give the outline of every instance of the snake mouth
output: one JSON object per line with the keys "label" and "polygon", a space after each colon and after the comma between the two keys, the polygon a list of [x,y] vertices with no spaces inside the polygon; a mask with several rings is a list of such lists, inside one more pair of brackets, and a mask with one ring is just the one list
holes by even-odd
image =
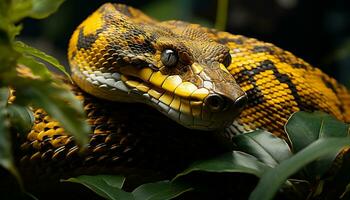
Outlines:
{"label": "snake mouth", "polygon": [[[185,95],[185,93],[180,93],[182,94],[175,93],[176,89],[172,91],[166,88],[152,84],[151,82],[147,82],[138,77],[130,75],[121,75],[121,80],[131,89],[129,93],[134,93],[139,96],[142,96],[142,99],[146,99],[147,101],[142,100],[139,102],[145,102],[150,105],[157,109],[164,114],[183,125],[190,128],[194,128],[199,129],[194,125],[198,123],[194,121],[202,121],[205,114],[203,113],[204,107],[204,99],[206,95],[202,95],[203,99],[196,95]],[[203,124],[209,124],[207,122]],[[206,129],[209,127],[205,127]]]}
{"label": "snake mouth", "polygon": [[192,83],[183,81],[179,75],[164,75],[159,71],[154,71],[148,68],[138,69],[134,67],[125,67],[120,69],[121,79],[131,90],[129,91],[143,97],[142,99],[147,99],[148,101],[141,100],[140,102],[145,102],[179,123],[189,128],[205,130],[212,130],[224,127],[230,125],[236,115],[233,113],[237,113],[237,109],[233,106],[228,105],[224,106],[216,105],[221,103],[225,99],[217,99],[220,95],[211,92],[206,88],[199,88]]}
{"label": "snake mouth", "polygon": [[[140,92],[145,96],[147,96],[146,93],[150,96],[166,104],[172,105],[170,101],[174,101],[177,98],[181,99],[185,101],[189,101],[193,104],[203,104],[204,101],[200,96],[196,95],[181,95],[174,93],[174,91],[167,90],[166,88],[160,87],[149,82],[147,82],[138,77],[130,75],[121,75],[121,80],[128,86],[134,89],[133,91],[136,92],[136,90]],[[204,95],[203,96],[205,99]]]}
{"label": "snake mouth", "polygon": [[[158,84],[160,79],[154,79],[150,78],[146,80],[141,78],[138,76],[124,73],[121,75],[121,79],[127,86],[131,88],[132,93],[136,93],[136,95],[142,97],[140,102],[148,104],[175,121],[186,127],[193,129],[209,130],[212,125],[209,114],[205,112],[204,98],[209,95],[209,90],[204,90],[196,89],[187,82],[180,82],[179,76],[168,76],[168,83],[164,81],[162,84]],[[160,74],[156,74],[155,76],[160,76]],[[152,73],[158,73],[157,71]]]}
{"label": "snake mouth", "polygon": [[[80,88],[93,95],[108,100],[124,102],[134,102],[145,103],[153,107],[168,117],[182,125],[191,129],[208,130],[216,130],[230,125],[239,112],[235,105],[225,106],[222,109],[215,105],[223,100],[216,98],[215,93],[211,92],[206,88],[199,88],[192,83],[183,81],[179,75],[164,75],[157,71],[147,68],[138,69],[134,67],[121,67],[119,71],[114,73],[88,70],[82,71],[73,68],[72,73],[73,80],[78,84]],[[211,106],[206,105],[211,103]]]}

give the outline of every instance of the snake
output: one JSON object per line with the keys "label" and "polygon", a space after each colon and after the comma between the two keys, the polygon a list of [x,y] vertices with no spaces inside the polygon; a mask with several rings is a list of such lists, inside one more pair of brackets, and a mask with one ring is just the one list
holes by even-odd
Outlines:
{"label": "snake", "polygon": [[203,155],[221,151],[212,135],[221,134],[228,137],[259,129],[267,130],[277,136],[286,139],[284,126],[290,116],[297,111],[323,111],[344,122],[350,122],[350,92],[334,79],[295,55],[272,44],[187,22],[174,20],[159,21],[148,16],[138,9],[122,4],[105,3],[77,27],[69,40],[68,57],[74,84],[69,84],[76,97],[82,101],[88,122],[91,126],[90,143],[82,154],[73,137],[62,128],[59,122],[47,115],[44,110],[39,108],[34,110],[35,122],[32,129],[20,143],[19,162],[25,172],[30,167],[36,168],[41,174],[59,172],[66,175],[73,168],[80,173],[105,170],[109,172],[129,171],[133,169],[149,169],[163,171],[170,171],[177,166],[187,166],[185,160],[192,160]]}

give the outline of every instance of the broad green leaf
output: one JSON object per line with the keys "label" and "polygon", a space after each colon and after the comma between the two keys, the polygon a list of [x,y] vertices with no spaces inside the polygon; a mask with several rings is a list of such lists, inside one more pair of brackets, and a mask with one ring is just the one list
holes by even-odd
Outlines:
{"label": "broad green leaf", "polygon": [[290,158],[286,160],[282,161],[282,163],[276,167],[267,171],[261,178],[257,186],[254,190],[250,196],[249,200],[268,200],[272,199],[275,194],[281,186],[287,179],[289,177],[294,174],[303,167],[321,157],[327,155],[331,152],[339,151],[342,148],[346,146],[350,146],[350,138],[321,138],[308,146]]}
{"label": "broad green leaf", "polygon": [[[10,7],[11,8],[14,0],[11,1],[7,0],[1,0],[0,3],[0,36],[0,40],[6,40],[10,43],[12,42],[16,35],[18,35],[21,29],[21,25],[17,26],[16,25],[11,19],[16,14],[12,12],[11,11]],[[3,51],[0,51],[1,52],[3,53]]]}
{"label": "broad green leaf", "polygon": [[190,186],[176,182],[162,181],[161,181],[154,183],[150,183],[144,184],[135,189],[132,193],[135,199],[136,200],[167,200],[172,199],[178,197],[184,193],[193,190]]}
{"label": "broad green leaf", "polygon": [[42,108],[51,116],[55,119],[58,120],[68,133],[73,135],[78,143],[83,146],[88,143],[88,135],[90,131],[89,127],[85,121],[85,114],[83,110],[82,104],[69,90],[69,88],[64,88],[62,84],[61,86],[55,84],[50,81],[45,81],[38,79],[32,79],[20,78],[16,81],[16,85],[17,102],[25,105],[28,103],[32,103],[34,106]]}
{"label": "broad green leaf", "polygon": [[292,155],[291,151],[287,143],[282,139],[266,131],[260,130],[255,131],[246,134],[238,135],[233,138],[234,148],[236,150],[242,151],[251,155],[255,156],[257,159],[271,167],[278,165],[282,161],[288,158]]}
{"label": "broad green leaf", "polygon": [[[330,115],[320,112],[309,113],[301,111],[303,112],[297,112],[292,115],[286,124],[285,129],[291,142],[292,146],[294,152],[297,152],[304,148],[311,143],[320,138],[333,137],[344,137],[348,136],[349,127],[350,126],[336,119]],[[329,168],[332,164],[338,153],[338,151],[334,151],[336,152],[331,152],[323,157],[318,159],[314,162],[307,166],[305,169],[306,174],[311,178],[318,178],[322,176]]]}
{"label": "broad green leaf", "polygon": [[97,194],[107,199],[112,200],[118,200],[123,199],[128,200],[128,199],[132,200],[134,199],[132,195],[132,194],[126,192],[121,189],[125,180],[125,178],[120,176],[112,175],[98,175],[94,176],[82,175],[82,176],[66,179],[68,180],[61,180],[64,181],[76,183],[79,183],[85,186],[96,193]]}
{"label": "broad green leaf", "polygon": [[39,78],[46,79],[50,79],[51,77],[51,73],[46,66],[42,63],[38,61],[31,56],[28,56],[24,55],[20,57],[17,62],[19,63],[17,64],[21,64],[27,67],[32,71],[33,75],[36,75],[41,77]]}
{"label": "broad green leaf", "polygon": [[30,16],[31,17],[38,19],[46,18],[47,17],[51,14],[55,12],[56,12],[59,7],[64,1],[65,0],[32,0],[33,4],[33,5]]}
{"label": "broad green leaf", "polygon": [[14,164],[14,159],[12,153],[11,141],[10,132],[10,122],[8,118],[7,105],[8,100],[10,93],[9,89],[7,88],[0,88],[0,165],[14,175],[19,182],[20,186],[21,185],[21,181],[20,176]]}
{"label": "broad green leaf", "polygon": [[10,119],[11,125],[16,131],[22,134],[28,134],[31,129],[34,123],[35,119],[32,111],[26,107],[21,106],[13,104],[7,107]]}
{"label": "broad green leaf", "polygon": [[7,17],[11,20],[11,22],[15,23],[24,18],[29,16],[33,5],[32,4],[32,0],[11,0],[9,5],[5,6],[7,7],[6,13]]}
{"label": "broad green leaf", "polygon": [[56,12],[59,7],[64,1],[65,0],[12,0],[10,9],[10,13],[8,17],[10,17],[13,22],[17,22],[22,19],[26,17],[30,17],[38,19],[46,18],[47,17],[51,14],[55,12]]}
{"label": "broad green leaf", "polygon": [[[66,75],[68,77],[70,77],[63,66],[58,62],[58,60],[51,56],[50,56],[43,52],[33,47],[27,45],[22,42],[18,41],[16,41],[14,45],[15,49],[16,50],[21,53],[34,56],[47,62],[51,64]],[[45,71],[42,69],[42,65],[37,67],[41,69],[35,70],[32,72],[38,72],[38,70]],[[27,61],[28,63],[28,58],[24,61]]]}
{"label": "broad green leaf", "polygon": [[287,133],[291,143],[293,152],[297,152],[304,148],[316,140],[323,137],[345,137],[348,133],[349,125],[346,124],[325,113],[321,112],[307,113],[309,112],[300,111],[300,112],[293,113],[285,126],[286,133]]}
{"label": "broad green leaf", "polygon": [[269,167],[263,163],[257,160],[254,156],[238,151],[232,151],[234,152],[227,153],[221,156],[216,157],[212,159],[198,161],[193,164],[188,168],[182,172],[177,175],[174,179],[181,177],[196,171],[206,172],[223,173],[223,172],[230,173],[245,173],[254,175],[260,177]]}

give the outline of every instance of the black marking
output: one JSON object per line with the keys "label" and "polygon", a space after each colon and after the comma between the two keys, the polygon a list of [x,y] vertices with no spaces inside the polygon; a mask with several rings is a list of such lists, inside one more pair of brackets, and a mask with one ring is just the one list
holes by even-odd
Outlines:
{"label": "black marking", "polygon": [[306,111],[310,110],[310,111],[315,109],[308,106],[305,106],[305,105],[302,100],[294,83],[293,83],[288,75],[279,73],[276,68],[273,71],[275,76],[277,80],[282,83],[286,83],[291,91],[291,93],[299,108]]}
{"label": "black marking", "polygon": [[110,62],[110,66],[113,62],[117,62],[119,66],[125,66],[131,64],[135,65],[135,67],[141,67],[150,65],[154,65],[148,62],[146,57],[145,60],[139,59],[134,59],[130,56],[128,61],[123,60],[131,54],[136,56],[137,55],[143,55],[144,52],[140,52],[145,48],[140,45],[135,45],[130,48],[130,45],[129,48],[131,49],[125,49],[125,47],[123,47],[116,43],[111,43],[106,47],[108,50],[108,54],[106,54],[107,58],[109,58]]}
{"label": "black marking", "polygon": [[[153,45],[154,38],[153,37],[149,37],[145,31],[140,29],[134,28],[136,29],[131,29],[123,34],[121,37],[123,37],[125,41],[128,41],[128,47],[129,47],[131,52],[136,55],[140,55],[144,53],[156,54],[156,50]],[[143,43],[137,42],[137,38],[140,38],[138,37],[143,37]]]}
{"label": "black marking", "polygon": [[98,37],[99,33],[100,33],[106,28],[104,27],[97,29],[95,34],[89,34],[85,36],[84,37],[83,29],[84,31],[84,27],[81,27],[79,30],[78,40],[77,45],[78,50],[83,49],[81,48],[87,49],[91,48],[92,44],[95,42]]}
{"label": "black marking", "polygon": [[259,88],[256,83],[256,81],[254,78],[255,73],[249,70],[245,69],[234,75],[235,81],[236,79],[237,84],[241,84],[247,82],[249,82],[252,86],[253,84],[253,88],[246,91],[248,98],[248,103],[251,107],[252,106],[264,103],[265,101],[264,96],[262,92]]}
{"label": "black marking", "polygon": [[113,5],[116,10],[129,17],[133,17],[132,13],[130,11],[129,7],[125,5],[121,4],[113,4]]}
{"label": "black marking", "polygon": [[[332,90],[338,98],[338,94],[336,89],[332,83],[324,77],[322,77],[322,81],[324,82],[325,86]],[[343,104],[337,104],[338,109],[339,107],[340,112],[345,113],[346,110]]]}
{"label": "black marking", "polygon": [[333,91],[335,93],[337,93],[335,88],[332,83],[327,80],[323,77],[322,76],[322,81],[325,83],[326,87],[327,87]]}
{"label": "black marking", "polygon": [[[266,100],[264,97],[264,95],[260,89],[258,85],[257,87],[256,81],[253,77],[259,73],[260,73],[265,70],[256,70],[254,71],[245,69],[240,72],[233,77],[236,79],[237,84],[248,83],[254,86],[250,89],[246,91],[246,92],[248,99],[248,107],[254,107],[258,105],[263,105]],[[268,108],[263,111],[266,113],[266,117],[270,118],[272,116],[278,111],[281,115],[285,113],[283,109],[287,109],[285,107],[281,108],[273,107],[275,108],[271,109]],[[285,116],[286,118],[290,116]]]}
{"label": "black marking", "polygon": [[[125,32],[122,36],[127,41],[133,41],[131,40],[135,37],[138,37],[138,35],[142,35],[146,37],[147,35],[145,31],[141,29],[139,29],[135,27],[131,29],[127,29],[129,30]],[[119,27],[116,28],[119,29]]]}
{"label": "black marking", "polygon": [[266,61],[262,61],[260,70],[272,70],[274,74],[274,75],[279,82],[287,84],[289,89],[290,89],[291,93],[299,108],[303,110],[310,111],[315,110],[314,108],[304,104],[298,92],[294,83],[293,83],[288,75],[280,73],[273,63],[273,62],[269,60],[264,60]]}
{"label": "black marking", "polygon": [[309,111],[315,110],[315,108],[310,105],[304,104],[295,86],[288,75],[280,73],[272,61],[268,60],[265,60],[261,62],[260,66],[251,70],[244,69],[236,75],[234,77],[236,80],[238,84],[244,83],[248,80],[250,84],[252,84],[254,87],[246,92],[248,96],[249,102],[250,103],[254,105],[263,103],[265,101],[264,99],[264,95],[256,84],[256,82],[254,78],[254,76],[263,72],[267,70],[271,70],[276,78],[279,82],[287,84],[289,89],[290,89],[291,93],[299,108],[304,110]]}
{"label": "black marking", "polygon": [[76,51],[73,51],[70,59],[73,60],[76,55]]}
{"label": "black marking", "polygon": [[305,64],[299,63],[292,63],[291,65],[295,68],[307,69],[307,66]]}
{"label": "black marking", "polygon": [[268,53],[273,54],[274,54],[274,51],[271,47],[267,46],[262,46],[258,45],[260,46],[253,46],[255,47],[251,50],[255,53],[268,52]]}
{"label": "black marking", "polygon": [[254,79],[254,84],[253,82],[254,87],[253,88],[246,91],[246,93],[248,97],[249,102],[254,105],[256,105],[261,104],[265,102],[264,96],[261,91],[256,85]]}
{"label": "black marking", "polygon": [[112,66],[115,61],[118,65],[119,66],[124,66],[128,64],[130,64],[122,59],[130,52],[125,51],[123,47],[118,43],[114,42],[111,42],[113,43],[109,43],[105,48],[105,51],[108,51],[104,55],[105,60],[109,63],[107,63],[108,66]]}
{"label": "black marking", "polygon": [[132,43],[128,44],[128,46],[134,54],[139,55],[139,54],[148,53],[155,54],[156,52],[156,50],[151,43],[147,40],[145,40],[144,43],[140,44],[136,43]]}
{"label": "black marking", "polygon": [[236,44],[240,45],[244,44],[244,42],[242,38],[228,38],[224,37],[226,38],[220,38],[216,41],[221,44],[226,44],[230,42],[232,42]]}

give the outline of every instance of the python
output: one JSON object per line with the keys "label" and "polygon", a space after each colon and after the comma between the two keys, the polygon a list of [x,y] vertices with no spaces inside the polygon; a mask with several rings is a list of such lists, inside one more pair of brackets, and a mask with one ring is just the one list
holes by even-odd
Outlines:
{"label": "python", "polygon": [[126,102],[140,102],[150,105],[181,125],[192,129],[209,130],[217,130],[227,127],[235,134],[257,129],[265,129],[278,135],[283,134],[283,126],[292,113],[301,110],[311,111],[321,110],[331,114],[344,121],[350,121],[350,96],[345,87],[341,85],[318,69],[311,66],[301,59],[271,44],[258,41],[258,40],[215,30],[181,21],[169,21],[159,22],[147,16],[137,9],[119,4],[105,4],[85,20],[75,31],[70,39],[68,54],[73,79],[79,87],[88,93],[99,98],[115,101]]}

